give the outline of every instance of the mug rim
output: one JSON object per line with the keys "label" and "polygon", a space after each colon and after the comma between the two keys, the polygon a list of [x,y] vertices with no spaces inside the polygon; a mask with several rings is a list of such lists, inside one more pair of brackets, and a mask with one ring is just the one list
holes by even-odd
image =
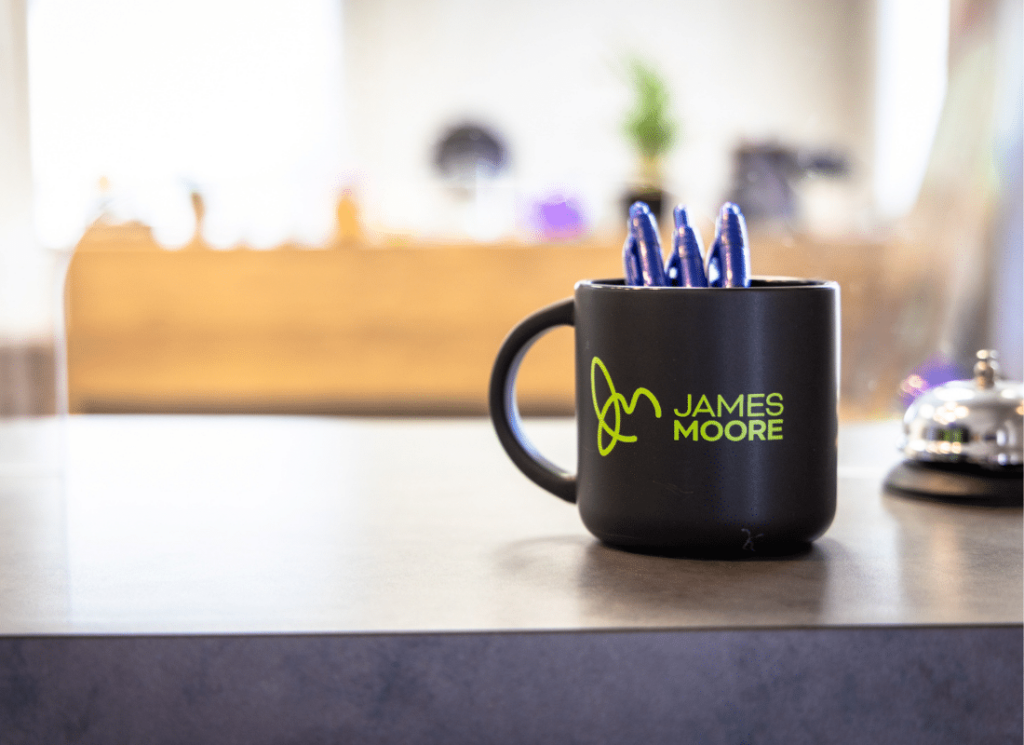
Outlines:
{"label": "mug rim", "polygon": [[624,278],[596,279],[579,280],[575,285],[575,289],[586,288],[606,292],[672,292],[683,291],[690,293],[720,292],[721,290],[764,291],[838,289],[840,284],[832,280],[826,280],[780,276],[752,276],[750,287],[736,288],[704,287],[700,288],[668,286],[636,286],[626,285]]}

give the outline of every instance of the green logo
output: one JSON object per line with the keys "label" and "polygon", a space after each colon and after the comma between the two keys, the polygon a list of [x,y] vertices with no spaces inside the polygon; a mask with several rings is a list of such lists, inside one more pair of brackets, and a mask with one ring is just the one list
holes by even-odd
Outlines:
{"label": "green logo", "polygon": [[[593,401],[598,421],[597,442],[599,451],[602,456],[608,455],[618,442],[635,442],[638,438],[634,435],[624,435],[620,433],[622,422],[622,410],[629,416],[635,410],[640,396],[646,396],[653,406],[657,418],[661,417],[661,408],[657,399],[648,389],[641,387],[636,389],[630,401],[616,391],[610,375],[604,363],[596,355],[592,360],[590,375]],[[597,368],[600,368],[609,389],[609,396],[603,404],[599,403],[595,377]],[[614,409],[614,425],[609,425],[607,420],[610,409]],[[605,434],[609,441],[605,444]]]}

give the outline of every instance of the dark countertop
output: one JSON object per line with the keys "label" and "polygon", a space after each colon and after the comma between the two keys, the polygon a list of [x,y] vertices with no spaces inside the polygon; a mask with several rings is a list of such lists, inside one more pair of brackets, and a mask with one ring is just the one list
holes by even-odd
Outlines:
{"label": "dark countertop", "polygon": [[[264,417],[72,417],[65,513],[54,491],[25,491],[0,498],[0,634],[377,632],[844,626],[871,624],[1020,624],[1024,615],[1021,510],[954,506],[883,495],[879,486],[888,467],[897,461],[894,422],[845,425],[840,439],[839,504],[835,523],[807,554],[780,560],[708,561],[635,555],[601,545],[586,532],[574,508],[540,490],[514,470],[485,420],[407,420]],[[572,422],[538,419],[529,423],[538,446],[565,465],[574,461]]]}
{"label": "dark countertop", "polygon": [[[393,723],[380,740],[458,741],[439,712],[468,711],[464,741],[479,740],[501,717],[510,741],[535,741],[530,726],[556,734],[556,722],[594,723],[597,709],[622,724],[640,715],[669,727],[650,741],[672,741],[683,712],[707,732],[734,716],[746,729],[707,742],[796,742],[802,734],[869,732],[863,712],[874,713],[878,732],[927,732],[943,721],[949,738],[976,734],[975,717],[992,733],[1021,737],[1022,511],[956,506],[883,495],[881,480],[896,460],[897,422],[849,424],[840,428],[839,507],[833,527],[805,554],[781,560],[708,561],[636,555],[605,547],[587,534],[574,509],[531,484],[506,460],[487,421],[248,417],[72,416],[65,490],[46,480],[0,491],[0,699],[17,703],[0,711],[0,732],[24,732],[9,742],[77,742],[130,741],[165,742],[231,741],[209,723],[234,721],[245,742],[319,742],[374,729],[385,710]],[[566,466],[574,460],[571,420],[533,420],[527,430],[544,453]],[[523,698],[524,685],[538,685],[550,702],[594,676],[605,682],[591,699],[565,701],[557,712]],[[776,696],[744,698],[743,690],[773,690],[785,680],[785,691],[832,696],[812,714],[780,704]],[[149,730],[154,710],[190,712],[161,739]],[[91,707],[102,713],[80,740],[65,734]],[[247,696],[264,701],[276,724],[235,703]],[[354,706],[351,715],[315,720],[331,702]],[[387,690],[384,700],[355,696],[369,680]],[[310,716],[323,728],[302,739],[295,734]],[[637,693],[663,683],[676,692],[666,697]],[[505,703],[484,703],[474,691],[490,691]]]}

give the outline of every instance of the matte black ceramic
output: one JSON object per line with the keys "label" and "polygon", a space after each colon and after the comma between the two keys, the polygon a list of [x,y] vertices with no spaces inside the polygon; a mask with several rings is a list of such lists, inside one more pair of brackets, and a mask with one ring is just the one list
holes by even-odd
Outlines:
{"label": "matte black ceramic", "polygon": [[[755,277],[749,289],[628,287],[619,280],[578,282],[574,296],[527,317],[506,337],[493,369],[489,399],[491,416],[502,444],[514,462],[530,479],[568,502],[577,502],[584,525],[603,542],[630,549],[675,553],[738,554],[787,552],[813,541],[831,525],[836,504],[839,287],[836,283]],[[515,398],[515,381],[520,362],[533,341],[558,324],[575,326],[578,448],[577,475],[566,473],[543,458],[523,435]]]}

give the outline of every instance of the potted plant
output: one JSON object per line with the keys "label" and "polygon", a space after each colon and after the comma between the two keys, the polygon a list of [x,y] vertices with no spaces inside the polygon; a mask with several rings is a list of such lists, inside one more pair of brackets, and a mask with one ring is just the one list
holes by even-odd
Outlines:
{"label": "potted plant", "polygon": [[660,217],[664,200],[663,181],[663,159],[675,142],[678,128],[677,124],[670,115],[670,97],[665,82],[655,69],[638,58],[629,60],[629,73],[636,95],[634,107],[628,114],[624,123],[624,132],[639,156],[639,179],[627,192],[624,198],[626,209],[636,200],[645,201],[656,216]]}

